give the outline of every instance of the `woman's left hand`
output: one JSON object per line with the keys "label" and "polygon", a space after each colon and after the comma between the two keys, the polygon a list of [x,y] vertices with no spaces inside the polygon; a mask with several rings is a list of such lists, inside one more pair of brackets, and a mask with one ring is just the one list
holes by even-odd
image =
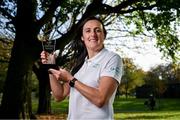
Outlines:
{"label": "woman's left hand", "polygon": [[71,74],[70,72],[65,69],[60,68],[59,70],[51,69],[49,69],[49,73],[50,72],[55,76],[57,80],[61,80],[65,82],[68,82],[74,78]]}
{"label": "woman's left hand", "polygon": [[71,74],[70,72],[65,69],[60,68],[60,71],[59,69],[61,76],[60,74],[61,78],[62,79],[68,82],[74,78]]}

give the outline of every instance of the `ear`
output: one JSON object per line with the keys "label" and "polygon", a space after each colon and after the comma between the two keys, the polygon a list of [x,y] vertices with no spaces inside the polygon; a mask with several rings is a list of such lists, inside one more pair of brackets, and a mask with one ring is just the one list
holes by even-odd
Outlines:
{"label": "ear", "polygon": [[81,40],[84,41],[83,35],[82,37],[81,35]]}

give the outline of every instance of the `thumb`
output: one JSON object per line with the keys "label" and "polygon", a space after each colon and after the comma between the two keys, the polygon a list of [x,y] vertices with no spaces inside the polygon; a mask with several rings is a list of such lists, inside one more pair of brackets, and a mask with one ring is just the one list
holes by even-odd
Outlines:
{"label": "thumb", "polygon": [[49,69],[48,72],[50,74],[56,74],[60,71],[53,69]]}

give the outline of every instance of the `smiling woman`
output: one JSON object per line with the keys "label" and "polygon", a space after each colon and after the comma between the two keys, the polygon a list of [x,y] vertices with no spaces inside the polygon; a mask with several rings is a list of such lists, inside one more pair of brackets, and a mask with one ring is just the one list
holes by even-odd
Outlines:
{"label": "smiling woman", "polygon": [[[73,61],[74,65],[72,71],[70,72],[65,69],[61,69],[57,70],[53,69],[49,69],[50,74],[49,75],[50,79],[50,83],[52,91],[52,95],[56,98],[57,101],[61,101],[69,95],[69,108],[68,119],[74,120],[76,119],[80,120],[91,119],[100,119],[113,120],[113,103],[117,89],[118,85],[120,84],[122,75],[123,65],[121,57],[117,54],[111,51],[107,50],[104,46],[104,40],[106,37],[106,31],[103,24],[101,20],[95,17],[88,17],[82,24],[80,28],[80,32],[72,44],[72,50],[76,52],[74,52],[74,56],[75,60]],[[46,63],[47,58],[46,57],[46,51],[41,52],[41,61]],[[65,84],[59,84],[59,81],[63,81]]]}
{"label": "smiling woman", "polygon": [[84,25],[83,30],[83,34],[82,38],[81,38],[85,45],[87,49],[89,54],[89,58],[92,58],[90,57],[95,55],[91,55],[91,53],[95,54],[97,53],[93,51],[97,51],[97,52],[101,50],[103,48],[103,44],[105,37],[103,30],[103,27],[101,23],[96,21],[97,20],[92,20],[90,21],[89,21]]}

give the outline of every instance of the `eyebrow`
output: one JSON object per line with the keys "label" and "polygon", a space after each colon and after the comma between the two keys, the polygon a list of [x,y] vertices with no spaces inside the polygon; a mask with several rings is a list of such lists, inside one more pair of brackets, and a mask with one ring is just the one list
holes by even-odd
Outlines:
{"label": "eyebrow", "polygon": [[[83,28],[84,30],[89,29],[93,29],[89,27],[87,28]],[[95,29],[101,29],[101,27],[94,27],[96,28],[92,28]]]}

